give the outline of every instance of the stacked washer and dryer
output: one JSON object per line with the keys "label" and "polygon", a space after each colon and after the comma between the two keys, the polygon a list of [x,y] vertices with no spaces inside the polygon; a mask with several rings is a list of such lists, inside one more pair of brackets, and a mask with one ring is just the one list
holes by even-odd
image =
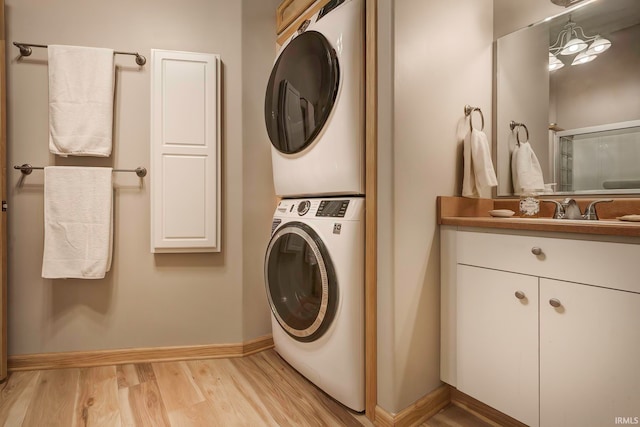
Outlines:
{"label": "stacked washer and dryer", "polygon": [[365,403],[364,329],[364,9],[362,0],[331,0],[300,27],[279,51],[269,80],[265,102],[265,120],[272,147],[273,176],[276,194],[282,198],[275,211],[264,267],[267,295],[272,313],[272,326],[275,349],[289,364],[339,402],[356,411],[363,411]]}

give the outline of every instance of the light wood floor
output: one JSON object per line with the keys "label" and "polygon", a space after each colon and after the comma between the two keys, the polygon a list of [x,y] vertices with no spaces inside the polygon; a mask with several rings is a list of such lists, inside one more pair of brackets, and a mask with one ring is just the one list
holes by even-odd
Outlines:
{"label": "light wood floor", "polygon": [[464,408],[451,404],[421,425],[420,427],[500,427],[500,426],[477,414]]}
{"label": "light wood floor", "polygon": [[0,394],[0,425],[9,426],[101,427],[114,426],[325,426],[361,426],[368,421],[335,402],[292,369],[272,349],[244,358],[220,359],[180,362],[152,363],[73,369],[13,372],[3,385]]}
{"label": "light wood floor", "polygon": [[[271,349],[245,358],[219,359],[179,362],[147,363],[87,368],[14,372],[0,386],[0,426],[51,427],[170,426],[252,426],[336,426],[359,427],[372,425],[364,416],[349,410],[333,400],[294,370]],[[493,425],[456,406],[451,405],[424,423],[422,427],[488,427]]]}

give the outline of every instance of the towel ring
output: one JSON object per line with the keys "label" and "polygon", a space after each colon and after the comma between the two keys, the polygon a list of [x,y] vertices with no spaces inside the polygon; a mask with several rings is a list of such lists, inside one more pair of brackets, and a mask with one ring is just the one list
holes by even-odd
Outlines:
{"label": "towel ring", "polygon": [[473,131],[474,129],[473,122],[473,118],[472,113],[477,110],[480,114],[481,120],[482,125],[480,130],[482,131],[484,130],[485,122],[483,114],[480,108],[478,107],[471,107],[470,105],[466,105],[464,108],[465,116],[468,116],[470,121],[470,130]]}
{"label": "towel ring", "polygon": [[[512,120],[510,123],[510,128],[512,131],[516,130],[516,138],[518,146],[520,146],[523,142],[525,143],[529,141],[529,132],[527,126],[523,123],[519,123]],[[520,128],[524,128],[524,129],[526,133],[526,140],[524,141],[520,141]]]}

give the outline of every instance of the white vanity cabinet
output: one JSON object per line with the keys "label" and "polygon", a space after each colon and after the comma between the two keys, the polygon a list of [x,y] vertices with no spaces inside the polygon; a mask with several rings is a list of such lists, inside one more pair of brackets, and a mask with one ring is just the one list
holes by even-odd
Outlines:
{"label": "white vanity cabinet", "polygon": [[[540,278],[540,425],[545,426],[591,426],[596,427],[614,425],[616,417],[640,417],[640,294]],[[561,305],[557,308],[550,305],[550,301]]]}
{"label": "white vanity cabinet", "polygon": [[457,388],[483,402],[531,426],[538,426],[538,281],[536,277],[458,264],[457,272],[458,280],[457,318],[458,332],[457,371]]}
{"label": "white vanity cabinet", "polygon": [[527,232],[507,232],[491,229],[471,229],[443,226],[441,230],[442,265],[442,350],[441,379],[469,395],[530,426],[596,426],[615,425],[616,417],[640,417],[640,246],[638,238],[600,238],[595,241],[593,236]]}

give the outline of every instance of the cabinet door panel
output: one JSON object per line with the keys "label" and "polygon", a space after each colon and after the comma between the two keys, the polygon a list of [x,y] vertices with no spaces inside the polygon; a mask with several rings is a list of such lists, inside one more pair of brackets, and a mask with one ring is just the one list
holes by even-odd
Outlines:
{"label": "cabinet door panel", "polygon": [[158,253],[198,252],[220,252],[221,197],[220,136],[221,65],[219,56],[212,54],[172,51],[153,49],[151,53],[151,131],[151,252]]}
{"label": "cabinet door panel", "polygon": [[[458,265],[457,270],[458,284],[457,299],[457,385],[459,390],[531,426],[538,426],[538,279],[534,277],[475,267]],[[518,290],[526,296],[520,300],[514,295]]]}
{"label": "cabinet door panel", "polygon": [[276,11],[276,25],[277,33],[279,34],[287,28],[287,26],[294,22],[315,0],[284,0],[278,7]]}
{"label": "cabinet door panel", "polygon": [[[619,291],[541,278],[540,287],[540,423],[545,426],[597,426],[614,425],[617,417],[640,417],[640,370],[637,365],[640,360],[640,294]],[[555,309],[548,302],[556,298],[562,305]]]}

